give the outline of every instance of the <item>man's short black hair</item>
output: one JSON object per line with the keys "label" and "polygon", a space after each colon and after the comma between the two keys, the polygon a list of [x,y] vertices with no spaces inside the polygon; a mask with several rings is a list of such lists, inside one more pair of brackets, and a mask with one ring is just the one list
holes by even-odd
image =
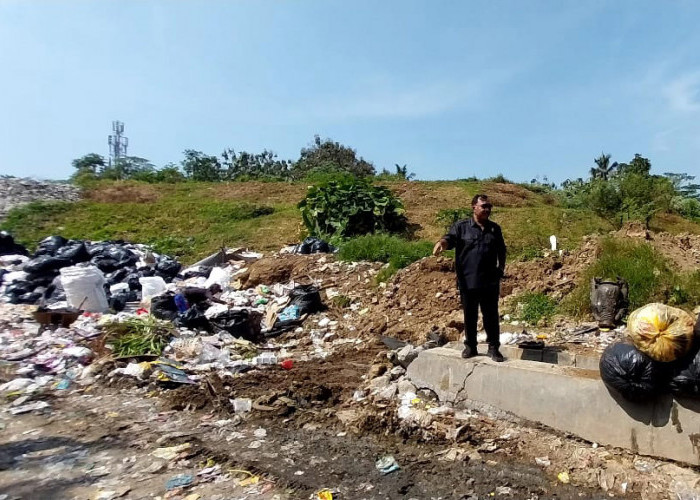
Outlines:
{"label": "man's short black hair", "polygon": [[477,194],[473,197],[471,205],[474,206],[477,204],[479,199],[483,200],[484,201],[488,201],[489,199],[487,195],[483,194]]}

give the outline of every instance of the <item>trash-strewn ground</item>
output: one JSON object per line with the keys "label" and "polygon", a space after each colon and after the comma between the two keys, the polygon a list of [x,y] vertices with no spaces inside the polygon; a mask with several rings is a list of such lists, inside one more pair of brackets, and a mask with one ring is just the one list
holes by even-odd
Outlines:
{"label": "trash-strewn ground", "polygon": [[[84,315],[68,328],[42,327],[32,318],[33,306],[0,304],[0,380],[3,399],[0,424],[0,498],[179,498],[194,499],[263,498],[598,498],[699,499],[700,475],[693,469],[587,443],[485,408],[455,409],[442,405],[429,394],[418,391],[405,376],[405,367],[419,351],[460,337],[463,328],[451,260],[430,258],[410,265],[383,287],[373,283],[381,264],[337,262],[332,255],[273,255],[254,261],[234,262],[229,285],[221,296],[232,305],[249,308],[264,316],[300,282],[317,285],[327,310],[311,314],[285,333],[255,342],[237,339],[225,332],[200,332],[180,327],[164,353],[166,364],[152,356],[113,357],[103,329],[108,322],[138,317],[134,303],[119,315]],[[507,283],[515,290],[567,290],[596,251],[593,239],[574,255],[514,264]],[[547,339],[578,349],[599,350],[624,332],[580,332],[572,321]],[[521,338],[521,329],[506,322],[503,326],[503,342]],[[175,381],[165,375],[174,369],[181,377]]]}

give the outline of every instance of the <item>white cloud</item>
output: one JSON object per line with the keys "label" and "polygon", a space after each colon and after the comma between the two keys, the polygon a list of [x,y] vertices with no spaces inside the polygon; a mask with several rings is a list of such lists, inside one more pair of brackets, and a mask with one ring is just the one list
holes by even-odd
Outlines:
{"label": "white cloud", "polygon": [[665,85],[662,91],[672,110],[684,113],[692,113],[700,111],[700,70],[694,72],[685,74],[673,79]]}

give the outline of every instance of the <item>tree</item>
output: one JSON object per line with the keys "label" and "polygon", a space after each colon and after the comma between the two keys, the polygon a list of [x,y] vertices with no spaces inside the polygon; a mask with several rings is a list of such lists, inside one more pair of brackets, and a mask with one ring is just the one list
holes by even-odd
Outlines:
{"label": "tree", "polygon": [[286,180],[290,178],[291,161],[287,160],[279,160],[274,152],[266,150],[258,154],[252,154],[244,151],[237,154],[233,149],[229,148],[222,153],[222,165],[224,177],[228,180],[266,179],[275,180]]}
{"label": "tree", "polygon": [[402,167],[397,164],[395,164],[396,172],[397,177],[407,180],[411,180],[417,176],[413,172],[409,174],[408,175],[407,166],[405,163]]}
{"label": "tree", "polygon": [[106,165],[104,157],[95,153],[91,153],[83,156],[72,161],[72,166],[77,169],[78,173],[90,173],[97,174]]}
{"label": "tree", "polygon": [[616,162],[610,164],[611,155],[603,153],[599,157],[594,159],[596,166],[590,170],[591,177],[594,179],[600,179],[607,180],[611,175],[618,167],[618,163]]}
{"label": "tree", "polygon": [[651,162],[647,158],[643,157],[639,154],[635,154],[633,160],[629,164],[625,163],[619,164],[619,172],[622,174],[630,173],[634,173],[639,174],[645,176],[649,176],[651,167]]}
{"label": "tree", "polygon": [[678,193],[679,196],[687,198],[692,198],[700,201],[700,184],[694,183],[692,182],[696,177],[685,173],[675,173],[667,172],[663,174],[672,184],[674,188]]}
{"label": "tree", "polygon": [[329,139],[322,140],[317,134],[309,147],[301,149],[300,157],[293,166],[292,171],[293,178],[302,178],[312,171],[343,172],[348,172],[358,177],[372,176],[376,173],[373,165],[357,155],[356,150]]}
{"label": "tree", "polygon": [[112,166],[103,167],[100,173],[100,178],[114,180],[126,180],[130,179],[139,180],[146,180],[154,173],[156,169],[155,165],[148,160],[144,158],[132,156],[125,156],[127,157],[118,158]]}
{"label": "tree", "polygon": [[221,164],[216,156],[211,156],[207,155],[202,152],[194,150],[184,150],[185,159],[181,163],[186,176],[188,179],[196,181],[214,182],[222,180]]}

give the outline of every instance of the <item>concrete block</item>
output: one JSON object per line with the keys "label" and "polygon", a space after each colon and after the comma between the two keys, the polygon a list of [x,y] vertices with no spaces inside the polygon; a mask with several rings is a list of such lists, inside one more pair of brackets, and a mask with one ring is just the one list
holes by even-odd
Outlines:
{"label": "concrete block", "polygon": [[[502,345],[500,350],[506,359],[522,359],[531,361],[535,361],[542,362],[542,357],[543,351],[534,349],[522,349],[516,346],[508,345]],[[484,346],[484,352],[486,352],[487,346]]]}
{"label": "concrete block", "polygon": [[600,356],[595,354],[585,355],[577,354],[575,361],[575,366],[586,370],[599,371]]}
{"label": "concrete block", "polygon": [[441,401],[464,407],[470,400],[488,404],[522,417],[580,437],[590,441],[631,450],[636,453],[675,460],[700,466],[700,401],[675,400],[668,395],[650,404],[639,404],[626,401],[618,394],[610,392],[595,373],[574,368],[521,360],[511,360],[498,364],[483,356],[464,361],[455,349],[437,348],[422,352],[408,368],[407,375],[419,389],[428,388],[435,392]]}

